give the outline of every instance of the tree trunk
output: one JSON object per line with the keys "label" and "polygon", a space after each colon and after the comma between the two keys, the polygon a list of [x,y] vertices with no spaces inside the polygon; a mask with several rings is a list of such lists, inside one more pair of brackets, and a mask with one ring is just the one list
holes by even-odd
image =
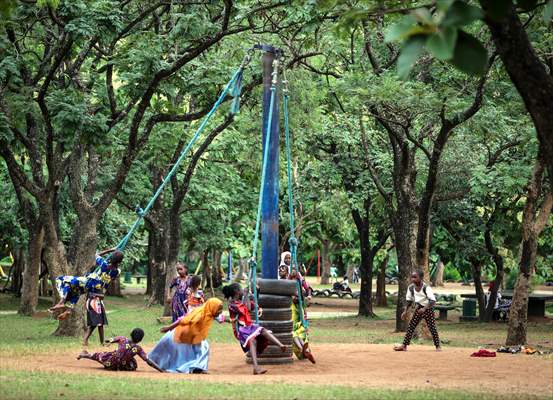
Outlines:
{"label": "tree trunk", "polygon": [[442,260],[440,260],[437,265],[436,268],[435,276],[432,280],[432,286],[435,287],[441,286],[442,287],[444,286],[443,277],[445,269],[445,266]]}
{"label": "tree trunk", "polygon": [[221,262],[222,252],[218,250],[214,250],[213,253],[213,264],[212,275],[213,287],[216,288],[220,287],[222,284],[221,266]]}
{"label": "tree trunk", "polygon": [[234,281],[238,282],[247,279],[247,273],[248,263],[247,259],[243,258],[239,258],[239,269],[238,274],[234,277]]}
{"label": "tree trunk", "polygon": [[549,218],[553,204],[553,194],[549,188],[540,207],[538,203],[541,196],[545,163],[539,157],[534,168],[532,176],[528,185],[528,194],[523,214],[522,227],[522,237],[521,254],[519,262],[519,272],[510,310],[508,331],[506,345],[522,345],[527,343],[527,323],[528,299],[531,276],[535,268],[536,255],[539,235],[549,222]]}
{"label": "tree trunk", "polygon": [[[551,110],[551,100],[553,96],[553,76],[548,73],[541,60],[534,50],[523,25],[514,6],[510,6],[508,13],[502,20],[495,20],[486,16],[485,21],[489,28],[497,51],[510,78],[521,96],[534,124],[540,144],[540,153],[547,166],[550,181],[553,185],[553,114]],[[480,0],[480,4],[486,9],[493,0]]]}
{"label": "tree trunk", "polygon": [[483,321],[485,317],[486,309],[485,295],[483,290],[481,276],[482,273],[481,268],[481,263],[476,260],[471,260],[471,272],[474,282],[475,292],[478,304],[479,314],[479,320]]}
{"label": "tree trunk", "polygon": [[14,259],[12,266],[13,271],[12,275],[12,279],[10,289],[15,296],[20,297],[23,283],[23,274],[26,268],[25,267],[27,263],[27,255],[23,247],[18,247],[14,249],[12,254]]}
{"label": "tree trunk", "polygon": [[35,225],[35,227],[29,227],[28,232],[29,236],[28,243],[28,250],[27,262],[23,273],[23,277],[20,306],[17,312],[21,315],[25,315],[30,316],[34,314],[38,305],[39,277],[41,266],[41,258],[43,243],[44,231],[41,225]]}
{"label": "tree trunk", "polygon": [[407,288],[409,284],[409,278],[411,274],[416,268],[416,238],[415,234],[416,226],[416,215],[413,209],[409,209],[407,205],[400,204],[396,213],[396,217],[393,222],[394,240],[398,262],[399,275],[398,278],[398,298],[396,310],[396,332],[405,332],[408,322],[401,319],[401,315],[406,306],[406,300]]}
{"label": "tree trunk", "polygon": [[493,287],[491,291],[483,320],[487,322],[491,321],[493,319],[493,315],[498,292],[503,283],[504,265],[503,257],[499,253],[498,249],[493,244],[491,233],[491,227],[494,219],[489,219],[486,230],[484,235],[486,247],[492,258],[496,266],[496,275]]}
{"label": "tree trunk", "polygon": [[123,297],[121,290],[120,277],[120,276],[114,280],[110,283],[106,290],[106,295],[108,296],[112,296]]}
{"label": "tree trunk", "polygon": [[330,270],[331,266],[330,257],[330,240],[322,240],[322,260],[323,264],[322,269],[321,284],[326,285],[330,283]]}
{"label": "tree trunk", "polygon": [[386,270],[388,263],[389,259],[389,255],[387,252],[385,258],[381,262],[379,267],[379,271],[377,280],[376,299],[376,305],[379,307],[387,307],[386,286]]}
{"label": "tree trunk", "polygon": [[349,264],[346,269],[346,275],[347,277],[350,282],[353,282],[353,274],[355,266],[350,264]]}

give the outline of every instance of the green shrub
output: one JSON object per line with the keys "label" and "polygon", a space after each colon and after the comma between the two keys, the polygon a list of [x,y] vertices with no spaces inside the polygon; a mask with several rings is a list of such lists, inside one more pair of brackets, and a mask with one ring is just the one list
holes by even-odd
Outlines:
{"label": "green shrub", "polygon": [[448,263],[445,268],[444,271],[444,280],[449,281],[447,280],[452,280],[457,282],[462,281],[462,277],[459,271],[452,265]]}
{"label": "green shrub", "polygon": [[[514,290],[519,272],[519,268],[513,268],[506,274],[505,283],[505,290]],[[534,274],[531,278],[530,287],[531,292],[536,286],[544,284],[546,280],[545,278],[539,275]]]}

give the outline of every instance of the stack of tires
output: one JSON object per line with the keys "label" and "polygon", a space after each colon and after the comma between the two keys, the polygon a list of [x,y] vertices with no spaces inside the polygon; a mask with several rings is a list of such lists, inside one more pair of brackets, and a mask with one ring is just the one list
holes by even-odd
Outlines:
{"label": "stack of tires", "polygon": [[[280,348],[271,344],[265,350],[258,358],[258,363],[266,365],[271,364],[285,364],[293,362],[292,343],[292,338],[293,324],[291,310],[292,297],[296,292],[296,282],[291,280],[259,279],[259,285],[258,304],[262,310],[262,314],[260,318],[260,325],[269,330],[289,349],[283,353]],[[249,353],[247,355],[247,362],[251,364],[251,359]]]}

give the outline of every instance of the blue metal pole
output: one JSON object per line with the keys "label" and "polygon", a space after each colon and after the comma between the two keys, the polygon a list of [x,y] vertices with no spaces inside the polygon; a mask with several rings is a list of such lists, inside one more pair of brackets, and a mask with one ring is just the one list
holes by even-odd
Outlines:
{"label": "blue metal pole", "polygon": [[[278,206],[279,192],[279,101],[274,101],[269,147],[267,175],[263,189],[262,218],[262,277],[266,279],[275,279],[278,277],[279,225],[279,210]],[[280,49],[264,45],[260,46],[264,52],[262,57],[263,71],[263,122],[262,126],[263,144],[265,143],[268,116],[270,104],[272,74],[273,72],[273,62],[280,53]]]}

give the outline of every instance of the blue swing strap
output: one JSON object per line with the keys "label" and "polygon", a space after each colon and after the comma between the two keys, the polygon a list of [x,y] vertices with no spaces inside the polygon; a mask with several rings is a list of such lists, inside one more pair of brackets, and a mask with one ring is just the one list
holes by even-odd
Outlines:
{"label": "blue swing strap", "polygon": [[137,207],[136,212],[138,216],[126,235],[121,240],[116,247],[119,250],[123,250],[134,233],[137,230],[145,216],[152,208],[156,200],[170,181],[172,176],[176,174],[180,165],[190,151],[193,145],[195,144],[206,127],[211,118],[223,102],[227,95],[231,92],[234,97],[233,103],[231,106],[231,113],[237,113],[239,103],[237,99],[240,95],[243,72],[251,60],[251,53],[253,49],[249,49],[247,53],[239,67],[225,86],[214,105],[204,118],[189,142],[180,154],[177,160],[167,174],[162,180],[162,182],[144,209]]}
{"label": "blue swing strap", "polygon": [[[297,251],[299,243],[295,235],[294,208],[293,183],[292,178],[291,144],[289,128],[289,120],[288,103],[289,99],[288,82],[286,78],[285,70],[283,70],[283,83],[284,87],[283,92],[283,110],[284,116],[285,138],[287,165],[287,180],[288,198],[290,225],[290,235],[289,242],[291,257],[291,267],[299,273],[299,265],[297,259]],[[308,327],[308,322],[304,319],[303,302],[303,298],[301,281],[299,277],[296,281],[298,302],[298,311],[302,325],[306,328]]]}
{"label": "blue swing strap", "polygon": [[273,69],[272,84],[270,90],[270,102],[266,128],[266,132],[263,152],[261,177],[255,230],[252,245],[252,256],[249,262],[250,273],[249,288],[253,294],[254,300],[254,312],[256,323],[259,323],[259,310],[257,298],[257,259],[256,261],[259,238],[259,233],[261,222],[263,195],[263,188],[265,184],[266,176],[266,172],[268,165],[268,155],[271,136],[271,130],[273,115],[273,110],[276,96],[278,77],[278,59],[273,60]]}

